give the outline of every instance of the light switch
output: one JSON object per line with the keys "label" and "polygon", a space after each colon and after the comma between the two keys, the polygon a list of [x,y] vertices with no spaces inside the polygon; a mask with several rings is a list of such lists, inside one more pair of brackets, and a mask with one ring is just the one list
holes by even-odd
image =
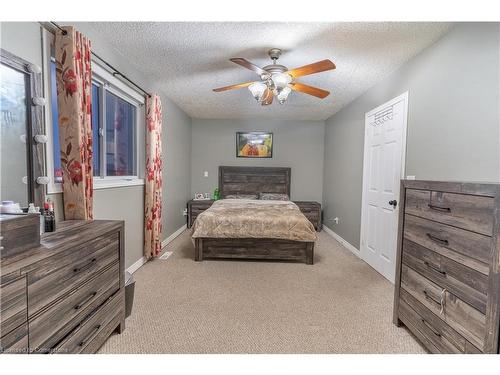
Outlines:
{"label": "light switch", "polygon": [[204,171],[204,177],[208,177],[208,171]]}

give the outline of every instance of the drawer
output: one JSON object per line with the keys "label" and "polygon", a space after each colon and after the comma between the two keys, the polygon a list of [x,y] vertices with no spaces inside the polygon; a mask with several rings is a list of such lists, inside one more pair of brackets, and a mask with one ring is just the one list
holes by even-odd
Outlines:
{"label": "drawer", "polygon": [[406,196],[405,211],[416,216],[426,217],[432,220],[486,235],[491,237],[493,230],[493,221],[494,199],[490,197],[422,190],[406,189]]}
{"label": "drawer", "polygon": [[99,349],[106,341],[114,331],[116,331],[121,322],[123,322],[123,317],[119,315],[116,315],[111,322],[106,325],[94,338],[80,353],[83,354],[92,354],[97,353]]}
{"label": "drawer", "polygon": [[77,287],[113,263],[117,262],[119,258],[119,238],[117,232],[110,236],[106,236],[100,237],[76,249],[70,249],[59,256],[49,258],[41,262],[34,271],[29,273],[28,280],[28,309],[30,317],[36,314],[42,309],[49,305],[71,290]]}
{"label": "drawer", "polygon": [[26,322],[0,338],[0,353],[11,354],[27,354],[29,350],[28,339],[28,326],[27,322]]}
{"label": "drawer", "polygon": [[0,286],[0,337],[4,336],[27,321],[27,307],[26,284],[26,276],[4,276],[2,279],[2,283]]}
{"label": "drawer", "polygon": [[191,203],[189,206],[192,211],[203,211],[207,209],[212,206],[213,202],[214,201],[201,201],[199,202]]}
{"label": "drawer", "polygon": [[308,212],[316,212],[320,211],[320,207],[321,207],[319,204],[309,203],[294,202],[299,208],[303,213]]}
{"label": "drawer", "polygon": [[437,284],[471,305],[486,315],[486,310],[488,286],[488,278],[487,276],[428,249],[406,239],[403,240],[402,262]]}
{"label": "drawer", "polygon": [[[88,346],[96,346],[93,342],[101,337],[101,332],[105,330],[112,321],[118,316],[124,320],[124,291],[121,290],[113,296],[101,306],[89,315],[59,344],[54,348],[52,352],[66,354],[75,354],[85,351]],[[103,340],[97,348],[97,349],[103,344]],[[116,328],[116,322],[114,328]]]}
{"label": "drawer", "polygon": [[208,210],[212,205],[210,204],[211,205],[201,206],[191,206],[191,212],[194,213],[199,214],[203,212],[204,211]]}
{"label": "drawer", "polygon": [[474,345],[482,351],[484,342],[486,332],[485,327],[485,315],[457,297],[444,288],[439,286],[407,266],[403,264],[401,276],[401,287],[421,303],[442,320],[444,321]]}
{"label": "drawer", "polygon": [[209,208],[211,207],[209,206],[205,207],[201,207],[191,208],[190,214],[195,216],[200,214],[205,211]]}
{"label": "drawer", "polygon": [[440,254],[486,275],[489,275],[489,265],[492,259],[491,254],[492,248],[491,244],[492,238],[479,234],[460,229],[421,218],[406,214],[404,225],[404,238],[421,245]]}
{"label": "drawer", "polygon": [[313,213],[311,213],[303,212],[304,216],[309,220],[315,223],[317,223],[319,220],[319,214],[317,212]]}
{"label": "drawer", "polygon": [[49,308],[43,311],[29,321],[30,343],[30,349],[39,352],[45,352],[49,351],[62,339],[82,321],[84,317],[100,305],[119,289],[119,263],[115,264],[98,276],[74,291]]}
{"label": "drawer", "polygon": [[431,352],[438,353],[476,353],[480,351],[470,343],[462,336],[408,293],[403,290],[401,292],[401,300],[399,306],[399,316],[403,323],[412,329],[412,330]]}

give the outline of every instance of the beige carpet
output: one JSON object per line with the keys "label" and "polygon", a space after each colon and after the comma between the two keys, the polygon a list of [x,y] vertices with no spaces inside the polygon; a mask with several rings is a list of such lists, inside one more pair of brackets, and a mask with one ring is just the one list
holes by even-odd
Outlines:
{"label": "beige carpet", "polygon": [[99,353],[424,353],[423,349],[405,328],[397,328],[392,323],[393,286],[381,276],[324,232],[319,233],[319,239],[316,244],[315,264],[311,266],[298,263],[239,261],[193,261],[194,248],[190,239],[190,232],[186,231],[165,248],[174,252],[167,260],[157,260],[147,263],[135,273],[136,287],[133,314],[126,321],[126,330],[120,335],[114,334],[101,349]]}

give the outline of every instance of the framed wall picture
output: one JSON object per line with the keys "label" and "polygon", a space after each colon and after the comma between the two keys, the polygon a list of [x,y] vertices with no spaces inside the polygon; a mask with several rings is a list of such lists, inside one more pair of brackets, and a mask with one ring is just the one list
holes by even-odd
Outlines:
{"label": "framed wall picture", "polygon": [[236,132],[236,156],[246,158],[272,158],[273,148],[273,133],[267,132]]}

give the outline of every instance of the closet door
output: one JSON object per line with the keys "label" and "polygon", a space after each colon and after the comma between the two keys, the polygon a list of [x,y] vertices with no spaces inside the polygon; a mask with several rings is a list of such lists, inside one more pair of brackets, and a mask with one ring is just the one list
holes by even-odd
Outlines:
{"label": "closet door", "polygon": [[365,137],[363,182],[362,215],[360,247],[361,258],[390,281],[394,283],[397,240],[397,232],[400,180],[404,172],[404,165],[407,113],[407,93],[406,93],[367,113],[365,117]]}

